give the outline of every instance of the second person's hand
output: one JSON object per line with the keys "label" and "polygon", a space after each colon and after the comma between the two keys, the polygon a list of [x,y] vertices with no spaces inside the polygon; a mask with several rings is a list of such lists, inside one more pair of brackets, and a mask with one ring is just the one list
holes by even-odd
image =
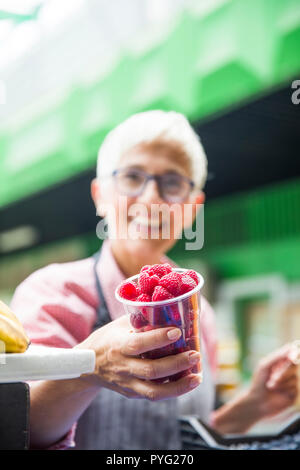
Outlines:
{"label": "second person's hand", "polygon": [[294,349],[293,342],[283,346],[279,349],[271,353],[261,360],[254,374],[250,389],[250,393],[256,398],[262,417],[270,417],[282,411],[288,407],[294,404],[299,392],[297,368],[297,364],[293,360],[292,356]]}

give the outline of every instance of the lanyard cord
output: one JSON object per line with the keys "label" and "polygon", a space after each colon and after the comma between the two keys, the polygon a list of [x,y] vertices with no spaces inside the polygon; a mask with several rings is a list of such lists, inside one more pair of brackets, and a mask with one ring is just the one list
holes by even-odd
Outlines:
{"label": "lanyard cord", "polygon": [[97,320],[94,326],[94,330],[101,327],[110,322],[111,322],[111,317],[110,317],[108,308],[103,292],[99,277],[97,273],[97,267],[100,257],[101,251],[101,247],[100,249],[93,257],[95,261],[94,260],[94,265],[93,267],[96,285],[96,287],[99,299],[99,305],[97,309]]}

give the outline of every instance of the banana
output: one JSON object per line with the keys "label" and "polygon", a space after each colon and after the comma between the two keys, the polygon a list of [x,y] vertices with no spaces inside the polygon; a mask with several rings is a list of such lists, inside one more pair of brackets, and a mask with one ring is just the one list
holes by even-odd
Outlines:
{"label": "banana", "polygon": [[[26,351],[30,343],[30,341],[26,334],[24,329],[21,323],[15,315],[9,308],[9,307],[0,300],[0,341],[4,342],[4,352],[9,353],[21,353]],[[2,353],[3,348],[1,348]]]}

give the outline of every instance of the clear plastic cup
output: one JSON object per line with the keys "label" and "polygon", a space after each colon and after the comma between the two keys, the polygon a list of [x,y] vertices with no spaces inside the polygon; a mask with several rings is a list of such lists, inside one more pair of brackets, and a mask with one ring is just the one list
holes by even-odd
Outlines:
{"label": "clear plastic cup", "polygon": [[[119,295],[119,285],[115,292],[116,299],[122,303],[126,313],[130,316],[130,322],[135,332],[142,332],[164,327],[175,326],[181,330],[182,334],[180,338],[176,342],[164,347],[140,354],[142,358],[155,359],[191,350],[195,350],[200,352],[200,316],[201,310],[200,306],[201,294],[201,289],[204,283],[203,277],[198,273],[197,274],[199,281],[196,287],[192,290],[175,298],[162,301],[150,302],[139,302],[125,299]],[[161,379],[155,379],[158,382],[174,381],[190,373],[201,374],[201,367],[197,364],[189,369],[168,377]],[[127,281],[138,282],[139,273],[127,279]],[[181,274],[189,270],[180,268],[173,268],[173,270]]]}

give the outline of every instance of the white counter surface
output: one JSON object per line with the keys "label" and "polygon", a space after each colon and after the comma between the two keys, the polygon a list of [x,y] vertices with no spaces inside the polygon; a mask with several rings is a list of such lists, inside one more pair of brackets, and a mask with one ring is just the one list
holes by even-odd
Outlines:
{"label": "white counter surface", "polygon": [[91,350],[56,348],[33,345],[30,345],[27,351],[23,353],[17,353],[0,354],[0,383],[21,382],[35,380],[53,380],[66,379],[78,377],[82,374],[93,372],[95,365],[95,354]]}

